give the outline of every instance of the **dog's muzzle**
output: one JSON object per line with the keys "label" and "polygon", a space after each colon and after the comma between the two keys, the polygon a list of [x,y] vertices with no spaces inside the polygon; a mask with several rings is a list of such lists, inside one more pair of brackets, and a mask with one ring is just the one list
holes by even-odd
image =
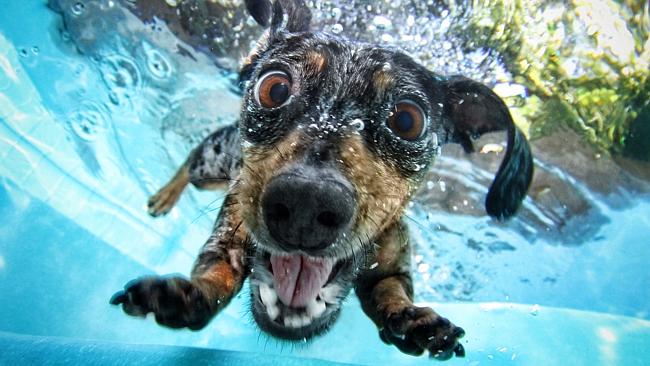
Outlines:
{"label": "dog's muzzle", "polygon": [[299,250],[308,253],[327,248],[343,235],[349,228],[355,213],[356,201],[351,184],[335,170],[326,168],[316,168],[304,165],[300,165],[271,179],[267,186],[262,198],[262,213],[264,221],[271,237],[288,252]]}
{"label": "dog's muzzle", "polygon": [[345,297],[350,287],[350,278],[354,270],[351,252],[343,249],[348,242],[353,221],[356,214],[356,197],[352,184],[336,170],[328,167],[316,167],[306,164],[297,164],[279,173],[268,182],[262,194],[260,212],[271,242],[265,241],[256,254],[254,271],[250,280],[253,298],[253,315],[261,328],[274,336],[286,339],[308,339],[327,330],[338,316],[341,299]]}

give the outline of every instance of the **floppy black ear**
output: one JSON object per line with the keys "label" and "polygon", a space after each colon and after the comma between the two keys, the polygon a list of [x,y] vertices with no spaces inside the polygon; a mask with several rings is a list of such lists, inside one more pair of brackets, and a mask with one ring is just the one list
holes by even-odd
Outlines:
{"label": "floppy black ear", "polygon": [[311,19],[311,12],[303,0],[275,0],[272,4],[270,0],[246,0],[245,3],[248,11],[258,24],[267,28],[271,20],[271,33],[273,34],[283,30],[290,32],[300,32],[308,30]]}
{"label": "floppy black ear", "polygon": [[531,183],[533,172],[533,161],[529,145],[524,135],[515,125],[507,107],[501,99],[487,86],[467,78],[459,76],[455,76],[448,79],[445,83],[446,94],[443,112],[446,116],[446,128],[448,135],[447,142],[459,142],[468,153],[474,151],[472,140],[487,132],[506,130],[508,135],[506,153],[487,195],[486,200],[486,210],[489,215],[501,220],[506,219],[513,215],[519,207]]}

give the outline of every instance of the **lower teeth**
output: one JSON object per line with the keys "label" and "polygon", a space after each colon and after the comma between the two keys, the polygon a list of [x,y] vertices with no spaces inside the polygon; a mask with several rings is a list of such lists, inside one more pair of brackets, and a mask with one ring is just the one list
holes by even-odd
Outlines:
{"label": "lower teeth", "polygon": [[[297,314],[291,315],[286,315],[283,320],[284,326],[296,328],[308,325],[312,322],[312,320],[321,316],[326,310],[328,300],[335,298],[329,290],[324,288],[322,289],[319,297],[313,299],[306,307],[306,313],[301,316]],[[281,312],[277,303],[278,301],[278,296],[275,290],[266,283],[259,283],[259,294],[261,302],[264,304],[269,317],[273,322],[277,319]]]}
{"label": "lower teeth", "polygon": [[326,305],[324,301],[323,300],[313,299],[307,306],[307,311],[310,316],[314,318],[319,317],[324,313],[326,309]]}

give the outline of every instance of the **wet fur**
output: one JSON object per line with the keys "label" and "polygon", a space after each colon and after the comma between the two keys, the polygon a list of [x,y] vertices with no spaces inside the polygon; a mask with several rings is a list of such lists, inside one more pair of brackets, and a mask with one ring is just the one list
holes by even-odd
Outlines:
{"label": "wet fur", "polygon": [[[270,30],[244,62],[240,75],[245,84],[241,119],[237,126],[224,127],[209,136],[191,154],[171,181],[149,200],[150,213],[155,217],[170,211],[188,182],[202,189],[228,187],[228,192],[211,236],[201,250],[189,280],[179,277],[147,277],[132,281],[111,299],[112,304],[121,304],[126,313],[138,316],[153,312],[158,323],[172,327],[203,328],[238,292],[251,272],[253,315],[262,329],[278,337],[289,339],[310,338],[326,331],[337,318],[340,309],[336,303],[309,327],[290,329],[275,325],[265,317],[257,284],[268,280],[269,273],[264,264],[265,256],[284,250],[266,234],[260,214],[260,199],[268,182],[276,175],[291,169],[327,167],[334,170],[353,186],[356,196],[356,216],[347,240],[338,240],[314,255],[341,259],[341,265],[334,283],[342,289],[336,296],[342,300],[353,286],[364,311],[378,328],[381,339],[406,353],[416,355],[428,351],[431,356],[441,359],[465,355],[459,340],[465,332],[430,309],[414,306],[408,230],[402,219],[404,208],[419,185],[442,143],[460,143],[468,151],[473,151],[471,139],[489,131],[505,130],[509,133],[506,155],[487,196],[487,212],[498,220],[514,215],[532,179],[532,158],[525,137],[514,125],[506,106],[489,88],[463,77],[443,78],[427,70],[400,52],[352,42],[330,35],[308,31],[310,14],[302,1],[279,0],[273,3],[266,1],[246,1],[247,9],[261,25],[271,24]],[[390,134],[385,124],[391,105],[403,96],[415,97],[426,111],[430,122],[426,136],[418,141],[406,142]],[[263,72],[273,67],[286,69],[294,80],[296,101],[276,110],[265,110],[255,103],[252,85]],[[350,122],[356,119],[366,122],[363,131],[356,130]]]}

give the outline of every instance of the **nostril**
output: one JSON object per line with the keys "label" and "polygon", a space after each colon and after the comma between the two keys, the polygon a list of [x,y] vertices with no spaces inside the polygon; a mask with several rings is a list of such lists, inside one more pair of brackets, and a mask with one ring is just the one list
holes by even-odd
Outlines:
{"label": "nostril", "polygon": [[284,204],[282,203],[275,203],[270,206],[268,211],[268,215],[278,221],[285,221],[289,220],[290,216],[290,211],[288,207]]}
{"label": "nostril", "polygon": [[316,218],[318,223],[326,227],[333,228],[337,228],[340,224],[340,217],[333,212],[329,211],[324,211],[320,213],[319,213]]}

